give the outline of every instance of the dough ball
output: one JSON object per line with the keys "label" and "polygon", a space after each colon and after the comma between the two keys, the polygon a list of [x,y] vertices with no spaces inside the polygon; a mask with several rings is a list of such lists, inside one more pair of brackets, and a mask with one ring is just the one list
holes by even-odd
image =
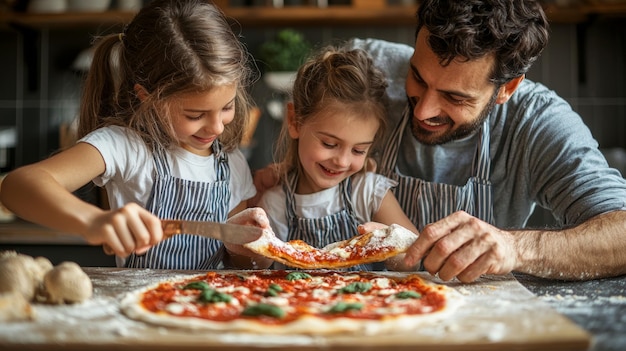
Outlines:
{"label": "dough ball", "polygon": [[0,251],[0,260],[10,257],[16,256],[19,254],[15,251],[11,250],[3,250],[5,251]]}
{"label": "dough ball", "polygon": [[57,304],[66,303],[78,303],[90,298],[93,292],[92,282],[85,272],[81,269],[79,265],[73,262],[63,262],[47,272],[44,277],[44,287],[48,298],[48,302]]}
{"label": "dough ball", "polygon": [[17,254],[15,255],[4,256],[4,258],[0,259],[0,293],[19,292],[28,301],[32,300],[35,295],[38,284],[37,276],[39,271],[39,268],[32,257],[25,255]]}
{"label": "dough ball", "polygon": [[54,267],[50,260],[44,257],[39,256],[39,257],[34,258],[35,263],[38,269],[36,273],[36,290],[34,300],[36,302],[43,302],[47,301],[47,298],[43,282],[45,274],[50,271]]}
{"label": "dough ball", "polygon": [[26,320],[30,320],[34,319],[34,312],[28,300],[20,293],[15,291],[4,293],[0,293],[0,322],[5,322]]}
{"label": "dough ball", "polygon": [[48,258],[39,256],[39,257],[34,258],[35,263],[38,267],[37,278],[38,281],[43,282],[43,278],[47,272],[51,270],[53,268],[53,264],[51,262]]}

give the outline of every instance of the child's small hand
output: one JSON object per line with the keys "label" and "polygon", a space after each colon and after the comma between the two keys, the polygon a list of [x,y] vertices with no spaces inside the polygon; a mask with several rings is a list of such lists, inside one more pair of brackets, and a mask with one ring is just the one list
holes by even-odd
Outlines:
{"label": "child's small hand", "polygon": [[163,237],[163,233],[160,220],[147,210],[136,204],[130,203],[114,211],[107,211],[93,220],[84,238],[91,244],[103,244],[106,254],[115,254],[119,256],[126,257],[132,253],[141,254],[145,253],[149,248],[161,241]]}
{"label": "child's small hand", "polygon": [[[242,268],[249,268],[260,269],[269,267],[273,261],[257,254],[244,247],[243,245],[238,245],[230,243],[224,243],[225,246],[230,256],[231,263],[237,267]],[[272,231],[268,218],[264,210],[258,207],[248,208],[236,214],[227,220],[227,223],[245,225],[255,226],[263,229]]]}
{"label": "child's small hand", "polygon": [[383,229],[389,226],[378,222],[369,222],[361,224],[357,227],[359,235],[369,233],[377,229]]}
{"label": "child's small hand", "polygon": [[267,229],[271,230],[269,220],[266,213],[262,208],[258,207],[253,207],[251,208],[247,208],[231,217],[227,221],[227,223],[243,225],[249,225],[258,227],[263,229]]}

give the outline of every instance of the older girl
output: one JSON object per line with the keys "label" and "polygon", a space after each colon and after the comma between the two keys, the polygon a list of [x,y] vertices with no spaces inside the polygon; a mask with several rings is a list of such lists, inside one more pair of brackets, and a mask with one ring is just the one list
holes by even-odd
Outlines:
{"label": "older girl", "polygon": [[[205,0],[157,0],[142,9],[122,33],[105,36],[97,42],[93,62],[84,87],[81,105],[78,134],[80,140],[76,145],[43,161],[17,169],[7,176],[2,188],[2,202],[20,217],[56,229],[80,235],[92,244],[108,246],[118,257],[118,266],[172,269],[201,269],[220,268],[227,252],[219,241],[183,233],[162,242],[160,218],[221,221],[246,207],[246,200],[255,194],[247,162],[237,147],[247,120],[250,104],[246,89],[253,72],[249,67],[249,55],[234,33],[220,10]],[[106,188],[111,210],[106,210],[80,200],[71,193],[91,181]],[[235,221],[267,226],[267,219],[261,209],[251,209],[238,216]]]}

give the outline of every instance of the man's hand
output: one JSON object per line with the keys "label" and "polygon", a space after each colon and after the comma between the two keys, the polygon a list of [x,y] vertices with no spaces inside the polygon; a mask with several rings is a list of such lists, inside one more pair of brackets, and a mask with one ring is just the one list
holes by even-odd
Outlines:
{"label": "man's hand", "polygon": [[514,238],[512,234],[501,230],[464,212],[460,211],[427,226],[421,231],[418,238],[406,253],[405,264],[409,266],[415,266],[423,257],[423,264],[427,271],[433,274],[438,274],[441,279],[446,281],[456,277],[463,282],[472,282],[484,274],[508,274],[516,267],[518,259]]}

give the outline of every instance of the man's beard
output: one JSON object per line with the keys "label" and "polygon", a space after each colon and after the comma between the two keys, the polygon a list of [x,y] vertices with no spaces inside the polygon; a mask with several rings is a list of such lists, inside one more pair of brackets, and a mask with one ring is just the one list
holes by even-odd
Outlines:
{"label": "man's beard", "polygon": [[[410,119],[412,133],[416,140],[425,145],[440,145],[455,140],[461,139],[471,134],[480,128],[489,115],[496,103],[496,99],[498,95],[499,89],[498,87],[488,103],[479,114],[477,118],[470,122],[460,125],[456,128],[454,128],[454,122],[447,116],[441,116],[431,117],[441,122],[448,123],[453,129],[447,131],[441,135],[435,136],[432,132],[422,129],[418,124],[414,123],[414,118]],[[409,98],[412,112],[414,108],[414,103]]]}

